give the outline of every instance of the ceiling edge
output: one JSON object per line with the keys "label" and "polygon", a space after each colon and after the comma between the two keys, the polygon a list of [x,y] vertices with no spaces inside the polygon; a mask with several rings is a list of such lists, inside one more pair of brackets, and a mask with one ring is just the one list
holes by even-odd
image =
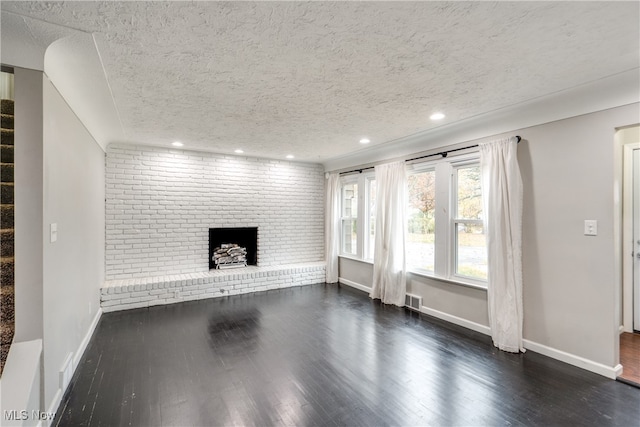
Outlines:
{"label": "ceiling edge", "polygon": [[46,74],[68,104],[101,148],[105,151],[109,141],[124,139],[124,132],[120,117],[111,92],[94,37],[90,34],[76,34],[56,41],[50,45],[46,52],[44,64]]}
{"label": "ceiling edge", "polygon": [[332,158],[322,163],[326,171],[338,171],[366,164],[378,163],[385,160],[394,159],[430,150],[509,132],[537,125],[635,103],[640,102],[640,67],[572,88],[530,100],[505,108],[497,110],[384,143],[343,156]]}
{"label": "ceiling edge", "polygon": [[6,11],[1,12],[1,63],[9,66],[32,69],[44,72],[97,143],[104,151],[109,141],[123,138],[123,128],[104,71],[94,36],[88,32],[51,23]]}

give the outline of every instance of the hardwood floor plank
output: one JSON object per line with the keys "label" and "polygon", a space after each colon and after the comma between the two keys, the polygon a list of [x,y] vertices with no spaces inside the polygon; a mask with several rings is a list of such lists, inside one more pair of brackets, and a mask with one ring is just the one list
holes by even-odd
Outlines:
{"label": "hardwood floor plank", "polygon": [[489,337],[449,323],[370,300],[363,292],[332,285],[310,286],[104,314],[64,398],[53,425],[68,426],[130,425],[134,426],[243,425],[367,426],[406,425],[637,425],[640,418],[640,390],[529,351],[524,354],[503,353],[494,348]]}
{"label": "hardwood floor plank", "polygon": [[624,379],[632,382],[640,386],[640,333],[622,333],[620,336],[620,362],[623,367],[623,372],[621,376]]}

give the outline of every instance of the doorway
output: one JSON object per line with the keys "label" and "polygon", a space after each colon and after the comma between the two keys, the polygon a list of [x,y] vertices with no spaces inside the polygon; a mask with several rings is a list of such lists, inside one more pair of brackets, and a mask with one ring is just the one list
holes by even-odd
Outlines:
{"label": "doorway", "polygon": [[618,378],[625,381],[631,382],[640,387],[640,125],[619,130],[617,137],[621,144],[623,156],[622,203],[623,210],[622,227],[622,310],[620,344],[620,362],[623,367],[623,372]]}
{"label": "doorway", "polygon": [[640,332],[640,147],[633,149],[632,171],[633,181],[632,187],[633,197],[633,249],[632,253],[633,259],[633,329],[636,333]]}

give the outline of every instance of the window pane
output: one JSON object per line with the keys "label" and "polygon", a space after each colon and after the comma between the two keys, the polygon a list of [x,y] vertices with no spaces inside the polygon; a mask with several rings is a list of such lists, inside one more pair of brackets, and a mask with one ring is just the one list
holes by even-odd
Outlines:
{"label": "window pane", "polygon": [[464,167],[457,169],[457,218],[462,219],[482,219],[482,204],[480,174],[480,166],[476,166]]}
{"label": "window pane", "polygon": [[417,268],[430,271],[434,271],[435,258],[434,253],[435,231],[435,171],[427,171],[414,174],[408,176],[409,203],[408,214],[407,266],[410,268]]}
{"label": "window pane", "polygon": [[342,204],[342,216],[345,217],[357,218],[358,208],[357,209],[358,192],[357,183],[351,183],[343,185]]}
{"label": "window pane", "polygon": [[474,224],[464,223],[456,223],[456,274],[480,280],[486,280],[488,271],[487,260],[486,237],[483,230],[483,226]]}
{"label": "window pane", "polygon": [[357,255],[357,220],[353,219],[343,219],[342,224],[342,252],[346,254]]}
{"label": "window pane", "polygon": [[369,247],[367,256],[371,259],[374,257],[375,239],[376,203],[376,180],[370,180],[369,185],[369,198],[368,202],[369,214],[369,228],[368,243]]}
{"label": "window pane", "polygon": [[346,254],[357,255],[357,228],[358,206],[358,187],[357,183],[345,183],[342,187],[342,200],[341,204],[342,214],[342,233],[341,237],[342,245],[342,252]]}

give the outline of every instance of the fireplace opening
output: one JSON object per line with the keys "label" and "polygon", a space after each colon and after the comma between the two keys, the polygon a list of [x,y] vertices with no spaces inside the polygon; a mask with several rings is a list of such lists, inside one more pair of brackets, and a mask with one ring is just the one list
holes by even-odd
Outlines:
{"label": "fireplace opening", "polygon": [[214,258],[215,249],[220,248],[224,245],[236,245],[242,248],[246,248],[246,261],[247,265],[257,265],[257,243],[258,227],[242,227],[240,228],[209,228],[209,269],[215,269],[216,265]]}

